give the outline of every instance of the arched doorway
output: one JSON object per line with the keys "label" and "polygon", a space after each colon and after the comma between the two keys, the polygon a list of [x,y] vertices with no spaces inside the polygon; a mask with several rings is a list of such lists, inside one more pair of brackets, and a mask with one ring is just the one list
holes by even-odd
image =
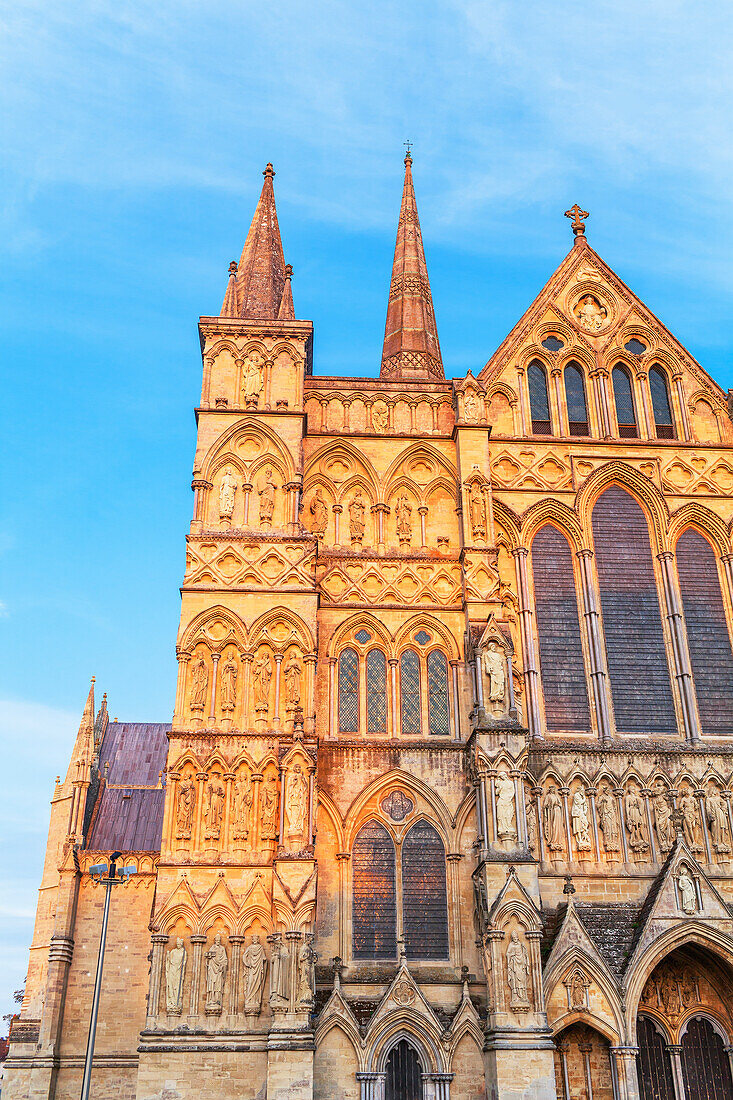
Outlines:
{"label": "arched doorway", "polygon": [[648,1016],[640,1015],[637,1020],[637,1040],[639,1051],[637,1058],[637,1068],[639,1088],[641,1100],[677,1100],[667,1038],[663,1034],[658,1024]]}
{"label": "arched doorway", "polygon": [[718,1031],[709,1020],[702,1016],[695,1016],[687,1022],[681,1042],[681,1061],[686,1100],[729,1100],[733,1095],[733,1080],[730,1063],[723,1039]]}
{"label": "arched doorway", "polygon": [[594,1029],[583,1025],[575,1024],[562,1031],[556,1038],[555,1067],[556,1086],[559,1100],[614,1100],[614,1093],[609,1044],[605,1037]]}
{"label": "arched doorway", "polygon": [[385,1100],[422,1100],[423,1093],[422,1080],[422,1071],[416,1050],[407,1040],[403,1039],[395,1045],[388,1057],[386,1067],[385,1094]]}

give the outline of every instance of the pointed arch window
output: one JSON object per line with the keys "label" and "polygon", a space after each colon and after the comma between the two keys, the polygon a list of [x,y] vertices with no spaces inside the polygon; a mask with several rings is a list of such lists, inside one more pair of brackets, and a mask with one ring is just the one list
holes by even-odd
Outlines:
{"label": "pointed arch window", "polygon": [[385,1100],[422,1100],[423,1095],[422,1074],[422,1068],[414,1047],[406,1039],[401,1039],[390,1052],[386,1064],[385,1087]]}
{"label": "pointed arch window", "polygon": [[653,560],[646,516],[634,498],[619,486],[613,484],[598,497],[592,515],[592,526],[609,676],[616,724],[618,732],[645,734],[670,734],[676,732],[677,726]]}
{"label": "pointed arch window", "polygon": [[373,649],[368,652],[366,660],[366,693],[367,733],[386,733],[387,725],[386,665],[385,655],[381,650]]}
{"label": "pointed arch window", "polygon": [[564,374],[565,393],[570,435],[575,436],[589,436],[589,430],[588,415],[583,371],[577,363],[571,362],[565,367]]}
{"label": "pointed arch window", "polygon": [[343,733],[359,733],[359,666],[358,653],[350,647],[343,650],[339,657],[338,674],[338,700],[339,730]]}
{"label": "pointed arch window", "polygon": [[649,381],[654,419],[657,438],[671,439],[675,437],[667,380],[663,371],[658,366],[653,366],[649,372]]}
{"label": "pointed arch window", "polygon": [[544,701],[546,725],[549,732],[589,732],[590,718],[578,607],[571,551],[567,538],[553,525],[547,524],[538,531],[532,542],[531,556],[540,657],[540,674]]}
{"label": "pointed arch window", "polygon": [[676,545],[676,558],[690,657],[697,697],[699,715],[703,734],[733,736],[733,655],[714,552],[707,540],[695,529],[687,529],[679,538]]}
{"label": "pointed arch window", "polygon": [[527,373],[530,401],[532,428],[532,433],[536,435],[552,435],[550,415],[546,372],[544,366],[537,360],[533,360],[530,364]]}
{"label": "pointed arch window", "polygon": [[616,415],[619,431],[619,437],[624,438],[638,438],[637,422],[630,375],[624,366],[618,365],[613,368],[612,377]]}
{"label": "pointed arch window", "polygon": [[401,696],[400,700],[401,716],[401,733],[406,734],[421,734],[421,697],[420,674],[420,660],[418,654],[412,650],[405,650],[400,657],[400,680]]}
{"label": "pointed arch window", "polygon": [[450,736],[448,675],[448,668],[445,654],[438,650],[434,650],[427,657],[428,704],[428,727],[431,735],[440,736]]}
{"label": "pointed arch window", "polygon": [[445,848],[437,831],[431,823],[420,819],[410,829],[403,842],[401,863],[402,877],[403,921],[406,954],[409,959],[448,959],[449,953]]}
{"label": "pointed arch window", "polygon": [[396,869],[395,847],[384,825],[372,819],[363,825],[356,836],[352,850],[353,886],[352,924],[353,934],[353,955],[356,960],[395,959],[397,946]]}

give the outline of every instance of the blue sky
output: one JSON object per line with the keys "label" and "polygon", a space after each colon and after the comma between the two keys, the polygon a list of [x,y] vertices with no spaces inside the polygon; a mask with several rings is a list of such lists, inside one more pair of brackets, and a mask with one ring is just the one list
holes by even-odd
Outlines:
{"label": "blue sky", "polygon": [[378,370],[406,138],[414,142],[414,175],[444,360],[448,375],[479,370],[563,257],[573,240],[562,212],[576,200],[591,211],[589,241],[725,387],[733,386],[730,349],[732,224],[730,115],[733,8],[690,0],[611,0],[605,3],[480,0],[387,3],[189,0],[146,2],[0,0],[0,258],[3,385],[3,472],[0,511],[1,610],[0,727],[5,749],[0,785],[0,1014],[10,1010],[10,991],[23,980],[54,776],[63,771],[92,673],[120,719],[167,720],[173,708],[175,638],[187,523],[200,367],[196,318],[219,309],[229,261],[240,252],[268,159],[275,163],[277,200],[286,258],[293,265],[296,314],[314,320],[316,373],[370,375]]}

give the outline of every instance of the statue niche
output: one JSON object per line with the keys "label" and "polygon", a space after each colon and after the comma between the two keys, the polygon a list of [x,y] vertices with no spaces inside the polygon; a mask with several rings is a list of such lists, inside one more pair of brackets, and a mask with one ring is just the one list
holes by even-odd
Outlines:
{"label": "statue niche", "polygon": [[229,650],[223,654],[223,661],[220,665],[219,672],[219,689],[221,710],[225,717],[231,717],[236,705],[237,699],[238,655],[237,651]]}
{"label": "statue niche", "polygon": [[299,851],[310,841],[305,836],[308,822],[309,800],[309,783],[300,763],[295,763],[289,771],[286,782],[284,815],[285,823],[285,846],[292,851]]}
{"label": "statue niche", "polygon": [[178,783],[176,797],[176,838],[180,840],[187,840],[191,839],[197,796],[197,789],[191,772],[186,772],[181,777]]}
{"label": "statue niche", "polygon": [[277,840],[278,834],[278,820],[279,802],[277,781],[274,773],[270,772],[265,775],[260,792],[260,840],[264,842],[273,842]]}
{"label": "statue niche", "polygon": [[206,1015],[218,1015],[222,1012],[224,992],[228,968],[228,958],[226,949],[222,943],[221,934],[217,932],[212,945],[206,953],[205,959],[206,996],[205,1009]]}
{"label": "statue niche", "polygon": [[272,664],[269,649],[262,645],[256,652],[251,668],[252,690],[257,717],[266,721],[269,711],[270,686],[272,677]]}
{"label": "statue niche", "polygon": [[211,774],[205,789],[204,806],[205,831],[204,835],[206,840],[218,840],[220,836],[225,798],[225,789],[220,772],[216,771]]}
{"label": "statue niche", "polygon": [[251,813],[253,801],[253,786],[250,774],[244,767],[239,773],[233,785],[232,800],[232,836],[234,840],[245,840],[249,838],[251,829]]}
{"label": "statue niche", "polygon": [[225,526],[231,527],[238,486],[237,480],[233,473],[232,467],[228,466],[224,468],[219,487],[219,518],[221,523]]}
{"label": "statue niche", "polygon": [[509,993],[509,1007],[516,1012],[523,1012],[530,1010],[532,993],[531,984],[531,971],[529,953],[525,944],[520,938],[516,928],[511,932],[505,955],[506,975],[506,982]]}
{"label": "statue niche", "polygon": [[209,671],[204,652],[200,649],[195,653],[190,668],[190,689],[189,704],[191,712],[195,715],[202,715],[207,702],[209,679]]}
{"label": "statue niche", "polygon": [[184,947],[182,938],[178,937],[175,942],[175,946],[168,952],[165,962],[165,980],[166,1010],[169,1015],[180,1015],[182,1010],[184,984],[187,960],[187,953]]}

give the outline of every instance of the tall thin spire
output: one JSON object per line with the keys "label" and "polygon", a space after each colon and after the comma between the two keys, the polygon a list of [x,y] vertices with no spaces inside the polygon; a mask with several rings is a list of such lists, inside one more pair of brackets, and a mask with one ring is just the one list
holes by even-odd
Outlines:
{"label": "tall thin spire", "polygon": [[[278,318],[286,280],[284,257],[275,204],[273,181],[275,175],[272,164],[268,163],[264,172],[264,182],[239,263],[227,289],[220,316],[233,316],[256,320],[273,320]],[[232,300],[236,288],[236,303]]]}
{"label": "tall thin spire", "polygon": [[380,374],[382,378],[420,381],[444,379],[444,374],[412,178],[412,159],[409,151],[405,158],[405,176],[391,280]]}

